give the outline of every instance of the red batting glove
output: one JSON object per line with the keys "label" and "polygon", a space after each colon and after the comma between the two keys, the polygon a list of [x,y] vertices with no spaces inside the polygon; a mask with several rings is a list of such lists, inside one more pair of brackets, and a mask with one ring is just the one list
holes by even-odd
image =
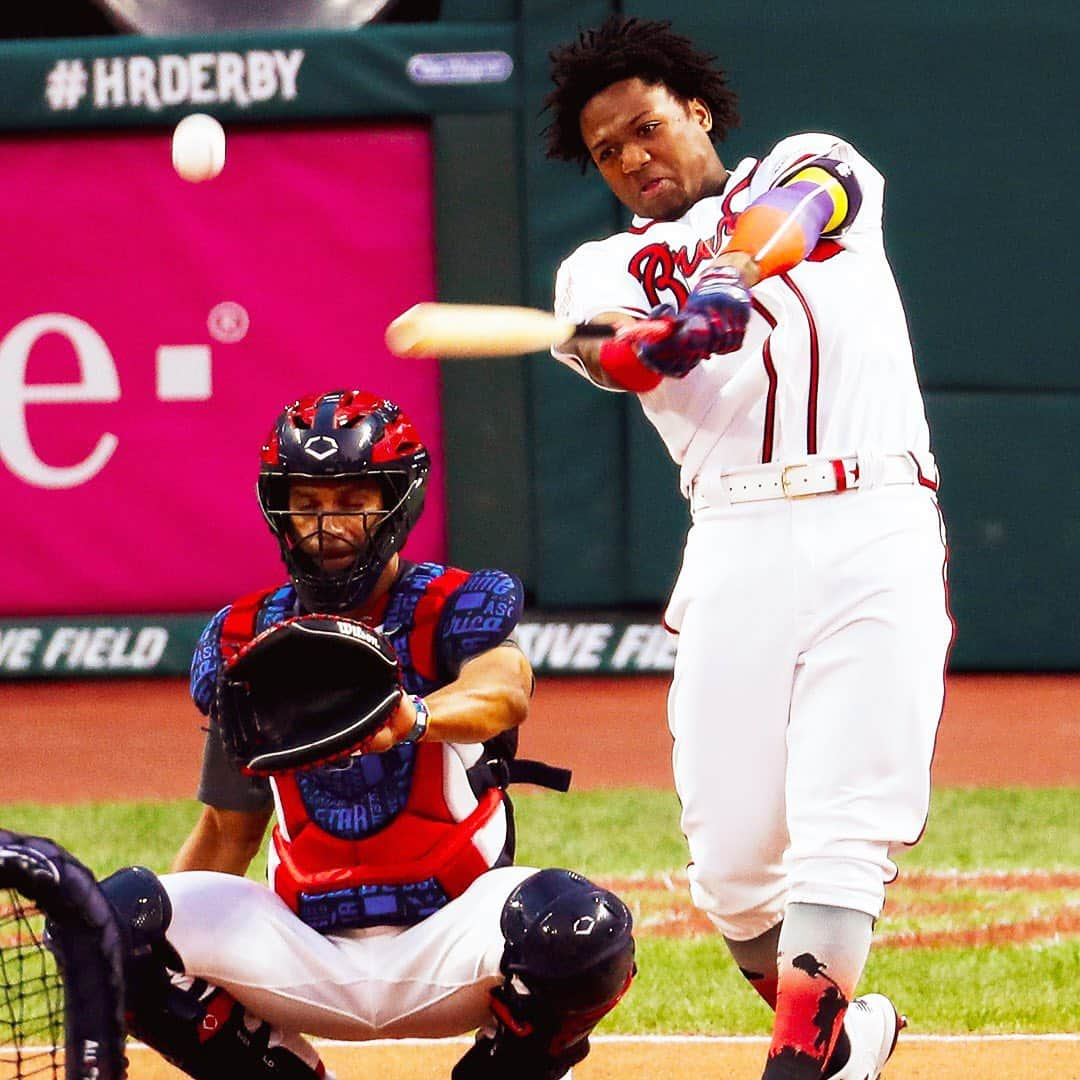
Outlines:
{"label": "red batting glove", "polygon": [[643,363],[641,357],[641,346],[648,343],[658,343],[673,333],[676,324],[674,318],[666,314],[659,317],[642,320],[621,327],[613,338],[602,342],[599,353],[599,360],[602,368],[620,388],[637,393],[643,393],[655,388],[664,377],[661,373]]}

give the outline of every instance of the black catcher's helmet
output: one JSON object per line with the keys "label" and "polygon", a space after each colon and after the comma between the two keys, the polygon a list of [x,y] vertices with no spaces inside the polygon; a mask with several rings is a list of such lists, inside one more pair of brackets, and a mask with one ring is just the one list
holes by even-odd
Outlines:
{"label": "black catcher's helmet", "polygon": [[[331,613],[350,611],[366,601],[391,557],[400,550],[423,509],[430,457],[411,422],[393,402],[354,390],[305,397],[288,406],[277,418],[262,449],[258,493],[260,507],[279,544],[283,558],[302,605],[312,612]],[[305,546],[288,507],[291,479],[346,480],[376,479],[382,487],[384,512],[364,515],[368,538],[363,545],[353,545],[355,555],[347,566],[331,570],[322,563],[323,518],[338,514],[304,513],[304,520],[317,522]]]}

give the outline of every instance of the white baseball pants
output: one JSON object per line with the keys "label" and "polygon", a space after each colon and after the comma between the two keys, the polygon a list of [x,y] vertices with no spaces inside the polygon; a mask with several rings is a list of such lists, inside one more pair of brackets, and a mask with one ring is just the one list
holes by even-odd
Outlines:
{"label": "white baseball pants", "polygon": [[945,659],[953,630],[946,603],[944,536],[936,501],[927,489],[915,485],[872,488],[796,500],[780,499],[705,509],[696,514],[666,620],[680,635],[669,708],[675,779],[692,860],[689,872],[692,898],[732,940],[749,940],[777,924],[787,902],[826,904],[880,915],[886,883],[896,875],[889,847],[916,842],[924,826],[929,804],[931,760],[943,703]]}
{"label": "white baseball pants", "polygon": [[161,878],[175,909],[167,937],[181,957],[187,974],[225,988],[254,1015],[284,1030],[343,1040],[461,1035],[491,1022],[488,993],[501,979],[499,966],[504,946],[499,920],[508,893],[536,870],[526,867],[506,867],[485,872],[459,897],[416,926],[379,928],[325,936],[307,926],[266,886],[232,875],[201,871],[166,875]]}

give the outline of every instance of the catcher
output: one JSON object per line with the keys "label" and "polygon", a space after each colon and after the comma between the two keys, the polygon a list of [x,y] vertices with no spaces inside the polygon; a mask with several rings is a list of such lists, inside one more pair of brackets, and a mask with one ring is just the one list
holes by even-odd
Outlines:
{"label": "catcher", "polygon": [[[316,1052],[300,1033],[347,1040],[448,1036],[480,1029],[476,1040],[451,1073],[455,1080],[563,1078],[589,1051],[588,1033],[625,993],[634,973],[630,912],[618,897],[568,870],[514,867],[514,823],[505,786],[520,779],[566,790],[568,773],[514,758],[517,726],[525,719],[532,687],[530,666],[511,638],[523,605],[520,582],[498,569],[467,572],[431,563],[411,564],[398,554],[422,510],[430,458],[410,420],[391,402],[353,391],[303,398],[280,413],[262,451],[258,501],[288,569],[289,583],[244,597],[216,614],[201,636],[192,667],[192,698],[210,720],[199,796],[205,809],[166,877],[127,867],[102,883],[125,933],[128,1029],[190,1075],[211,1080],[264,1077],[298,1080],[328,1075]],[[269,860],[270,889],[243,877],[275,813]]]}

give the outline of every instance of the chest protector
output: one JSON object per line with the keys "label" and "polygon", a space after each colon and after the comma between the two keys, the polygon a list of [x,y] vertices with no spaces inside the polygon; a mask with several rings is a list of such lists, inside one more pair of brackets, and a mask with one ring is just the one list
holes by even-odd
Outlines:
{"label": "chest protector", "polygon": [[[418,922],[458,896],[485,870],[512,862],[514,841],[512,815],[504,789],[511,777],[507,757],[490,744],[401,743],[385,753],[354,756],[341,763],[271,777],[277,812],[269,861],[270,884],[307,925],[324,932],[379,925],[407,925]],[[439,670],[437,639],[442,611],[452,593],[469,578],[465,572],[431,564],[412,566],[393,586],[381,621],[401,661],[405,688],[409,693],[427,693],[451,680]],[[260,611],[273,589],[238,600],[223,623],[221,642],[223,657],[261,631]]]}

